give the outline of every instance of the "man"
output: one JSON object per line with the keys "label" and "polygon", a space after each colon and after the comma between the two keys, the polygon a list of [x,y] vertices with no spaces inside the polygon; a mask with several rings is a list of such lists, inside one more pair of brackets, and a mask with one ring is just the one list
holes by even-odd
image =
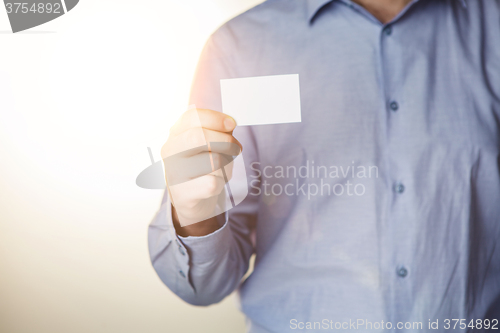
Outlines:
{"label": "man", "polygon": [[[249,332],[285,332],[298,329],[313,331],[332,329],[366,332],[405,330],[410,332],[485,329],[485,317],[500,294],[500,138],[500,2],[496,0],[270,0],[226,23],[210,38],[202,54],[192,90],[191,104],[195,104],[208,141],[241,143],[251,191],[243,203],[226,213],[182,228],[177,216],[197,217],[198,207],[224,189],[224,180],[212,174],[199,177],[197,185],[183,193],[172,207],[167,195],[149,230],[151,260],[162,281],[185,301],[201,306],[218,302],[239,287],[242,310],[248,318]],[[235,128],[234,120],[221,113],[220,79],[298,73],[301,82],[302,123]],[[349,172],[339,176],[279,176],[272,172],[279,166],[299,168],[314,165],[332,170],[376,167],[377,173],[362,176]],[[192,113],[187,112],[172,129],[164,152],[179,142],[196,142]],[[346,190],[304,195],[303,187],[313,189],[313,185]],[[269,192],[269,186],[295,185],[292,195]],[[254,272],[240,285],[253,252],[256,256]],[[363,185],[364,192],[347,194],[347,184]]]}

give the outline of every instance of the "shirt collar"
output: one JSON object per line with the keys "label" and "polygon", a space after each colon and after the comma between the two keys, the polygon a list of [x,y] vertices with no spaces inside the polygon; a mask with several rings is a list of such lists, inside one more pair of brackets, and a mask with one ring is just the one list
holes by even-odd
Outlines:
{"label": "shirt collar", "polygon": [[[326,4],[331,2],[334,0],[306,0],[307,2],[307,16],[309,23],[313,19],[320,9],[326,5]],[[465,8],[467,7],[466,2],[466,0],[457,0],[455,1],[460,1],[461,5]]]}

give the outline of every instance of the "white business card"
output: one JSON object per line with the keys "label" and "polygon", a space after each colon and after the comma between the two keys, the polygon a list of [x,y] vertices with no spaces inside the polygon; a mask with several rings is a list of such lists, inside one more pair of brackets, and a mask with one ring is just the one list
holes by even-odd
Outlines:
{"label": "white business card", "polygon": [[220,81],[222,98],[222,104],[223,112],[231,116],[235,119],[238,126],[290,123],[301,122],[301,108],[300,99],[299,74],[291,74],[289,75],[282,75],[227,79]]}

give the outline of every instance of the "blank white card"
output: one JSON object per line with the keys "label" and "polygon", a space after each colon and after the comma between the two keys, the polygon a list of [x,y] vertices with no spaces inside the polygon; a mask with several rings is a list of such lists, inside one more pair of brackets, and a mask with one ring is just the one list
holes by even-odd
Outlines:
{"label": "blank white card", "polygon": [[298,73],[289,75],[282,75],[227,79],[220,81],[222,98],[222,104],[223,112],[231,116],[235,119],[238,126],[290,123],[301,122],[301,111],[300,98],[299,77]]}

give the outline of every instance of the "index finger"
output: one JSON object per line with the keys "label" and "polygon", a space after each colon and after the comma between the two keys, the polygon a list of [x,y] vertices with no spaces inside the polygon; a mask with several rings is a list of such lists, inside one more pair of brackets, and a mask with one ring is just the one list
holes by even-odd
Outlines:
{"label": "index finger", "polygon": [[169,133],[176,135],[190,128],[197,127],[201,127],[212,130],[222,132],[232,132],[236,125],[236,123],[233,118],[221,112],[207,109],[190,109],[184,113],[171,129]]}

